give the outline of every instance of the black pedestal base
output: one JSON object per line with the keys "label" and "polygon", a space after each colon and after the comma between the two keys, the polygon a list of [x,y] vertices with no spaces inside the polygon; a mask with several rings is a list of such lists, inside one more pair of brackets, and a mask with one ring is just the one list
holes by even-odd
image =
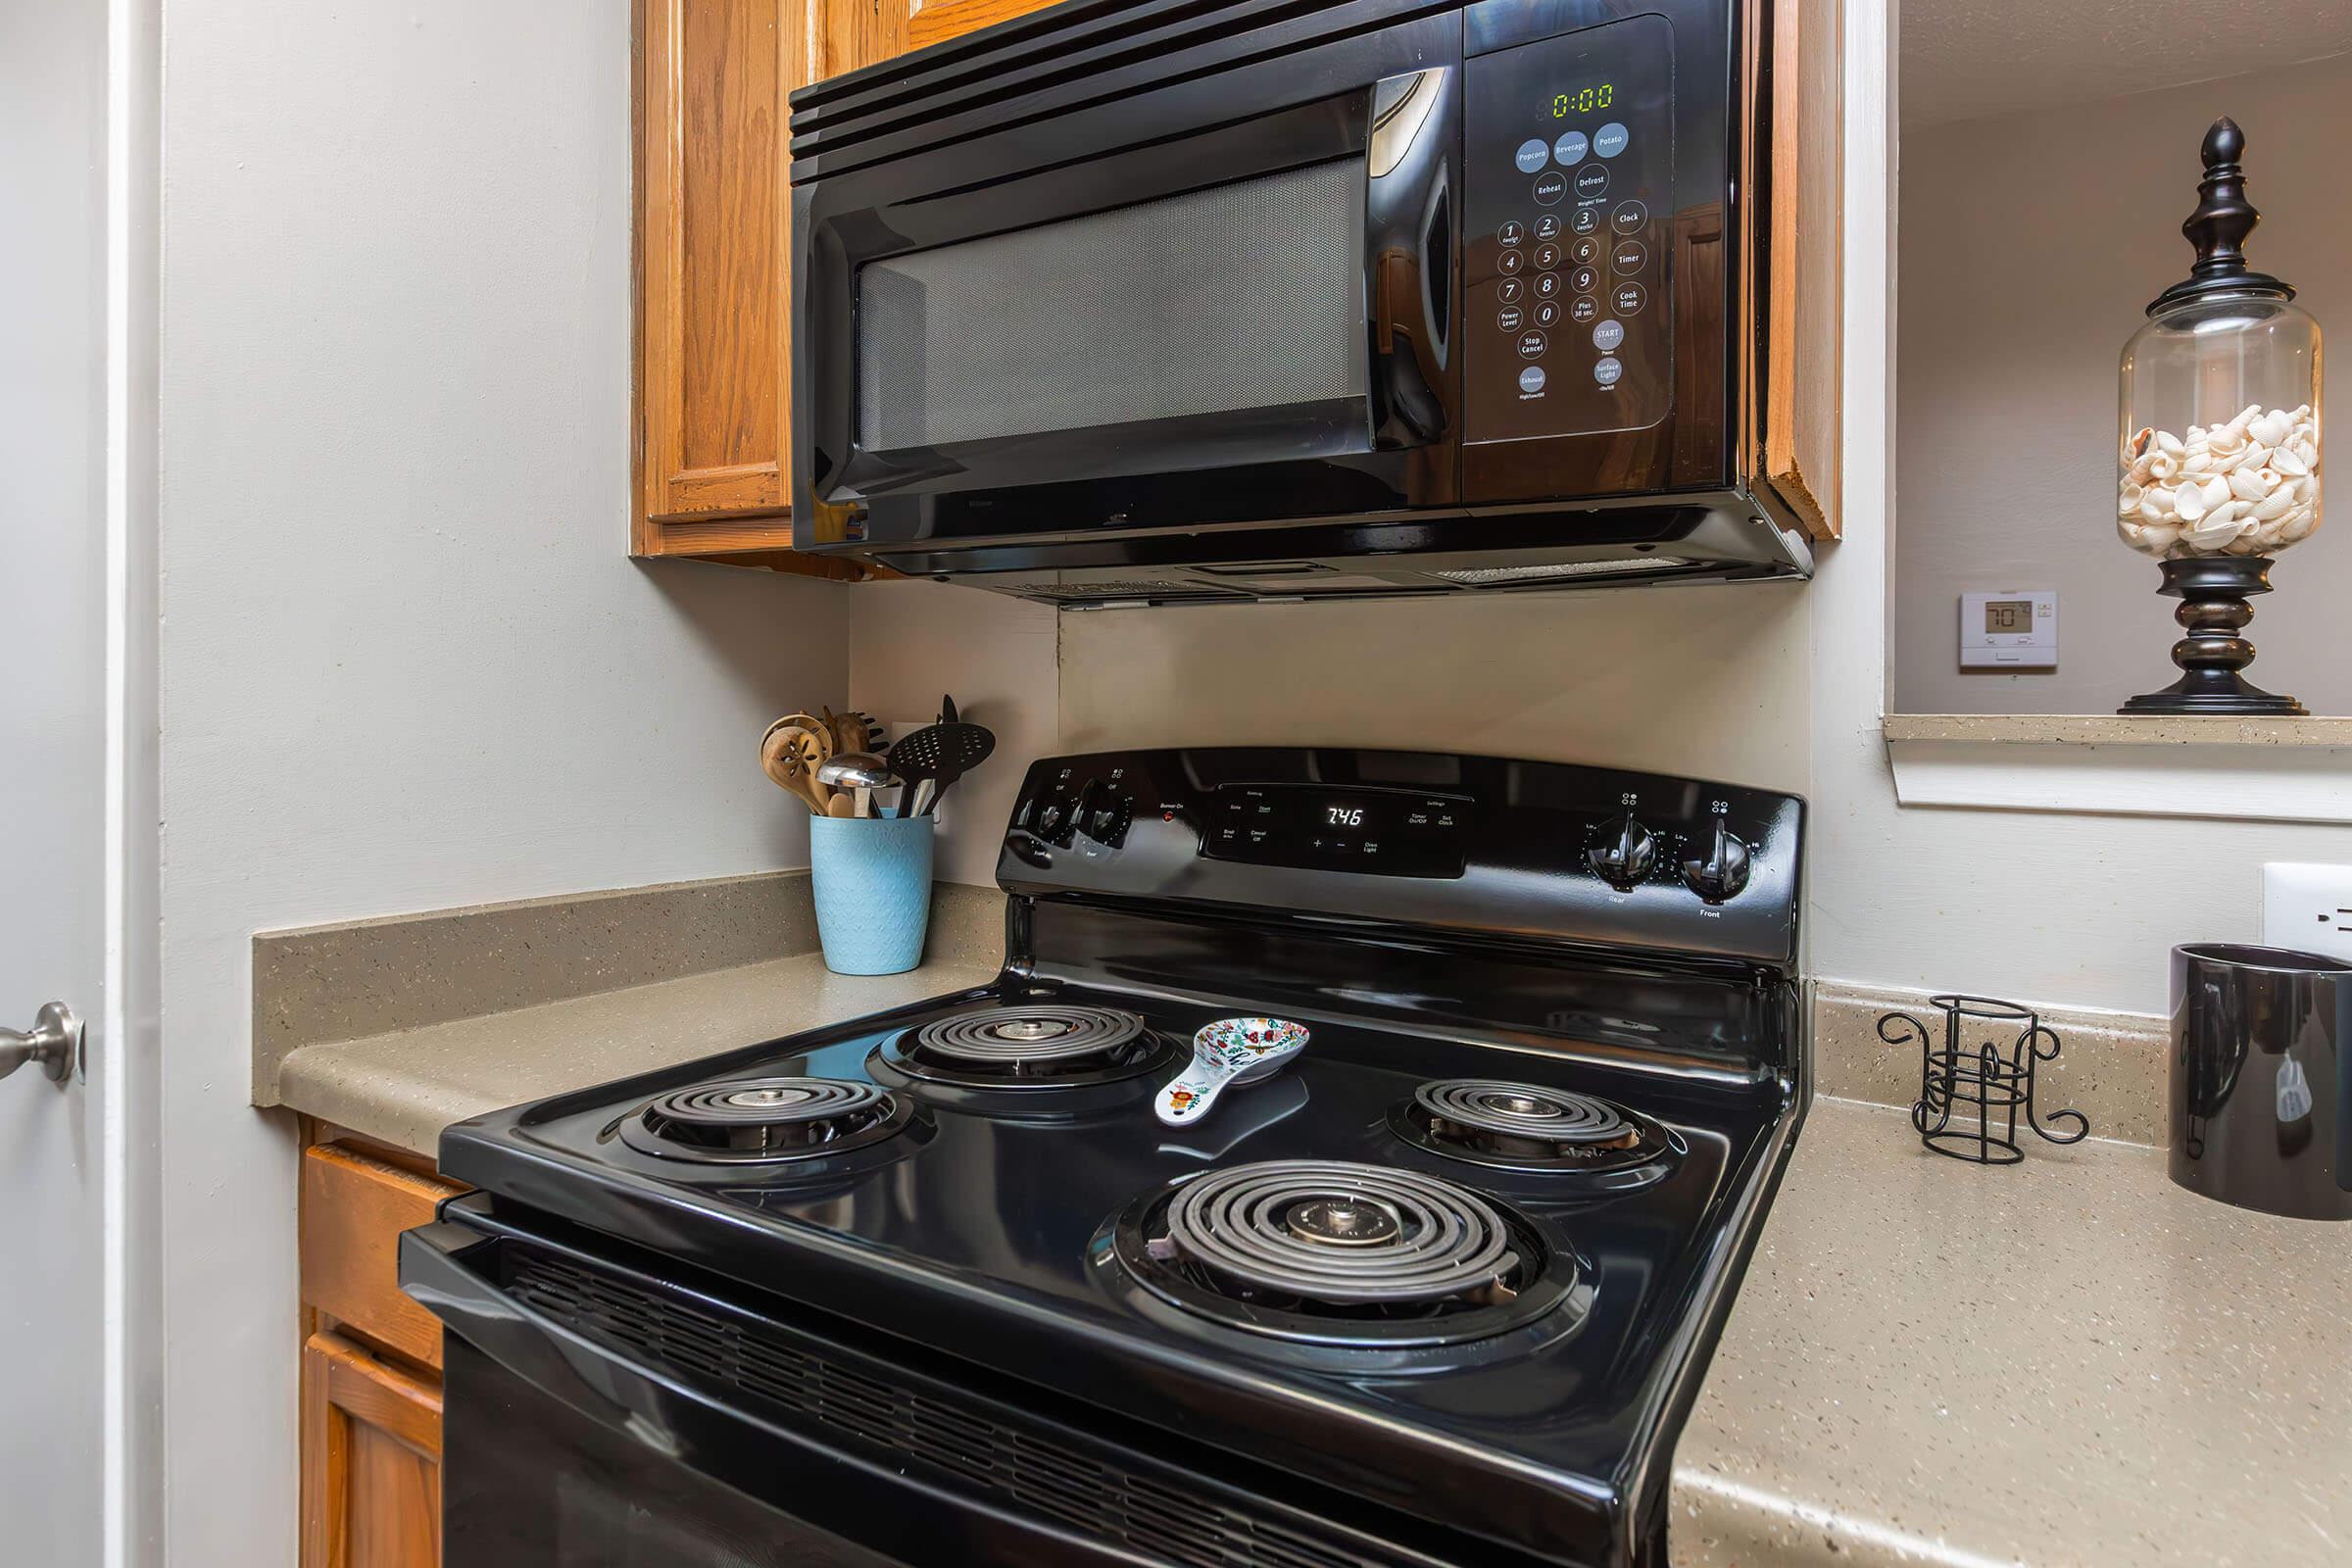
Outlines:
{"label": "black pedestal base", "polygon": [[2162,691],[2132,697],[2117,710],[2122,714],[2299,716],[2309,711],[2298,700],[2257,688],[2239,674],[2255,658],[2254,646],[2240,634],[2254,615],[2246,599],[2272,590],[2267,577],[2272,563],[2268,558],[2220,556],[2162,561],[2163,581],[2158,593],[2183,601],[2174,613],[2187,634],[2173,646],[2172,659],[2183,672],[2179,681]]}

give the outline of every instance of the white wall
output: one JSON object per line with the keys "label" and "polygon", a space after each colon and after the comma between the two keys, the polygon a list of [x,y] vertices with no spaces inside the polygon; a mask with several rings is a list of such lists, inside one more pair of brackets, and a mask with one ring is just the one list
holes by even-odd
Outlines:
{"label": "white wall", "polygon": [[[2158,565],[2128,551],[2114,532],[2117,357],[2150,298],[2185,273],[2192,255],[2178,226],[2194,205],[2199,144],[2213,118],[2227,112],[2246,130],[2249,194],[2266,216],[2248,246],[2254,266],[2289,279],[2323,327],[2352,329],[2352,202],[2344,201],[2344,148],[2352,142],[2352,54],[2122,98],[2078,102],[1905,132],[1904,166],[1912,207],[1903,230],[1899,465],[1905,525],[1896,566],[1895,710],[2109,712],[2126,697],[2171,683],[2172,601],[2157,598]],[[2352,661],[2344,657],[2340,608],[2352,591],[2352,539],[2329,526],[2280,557],[2271,596],[2256,601],[2254,680],[2327,713],[2352,713]],[[2056,587],[2061,597],[2061,667],[2044,673],[1962,672],[1956,663],[1956,600],[1964,590]]]}
{"label": "white wall", "polygon": [[844,589],[762,573],[625,560],[629,359],[628,4],[619,1],[334,7],[184,0],[167,16],[163,430],[166,1265],[169,1560],[177,1568],[283,1568],[295,1560],[296,1291],[291,1140],[283,1120],[249,1109],[249,937],[259,928],[805,863],[806,816],[760,774],[755,743],[777,711],[847,698]]}

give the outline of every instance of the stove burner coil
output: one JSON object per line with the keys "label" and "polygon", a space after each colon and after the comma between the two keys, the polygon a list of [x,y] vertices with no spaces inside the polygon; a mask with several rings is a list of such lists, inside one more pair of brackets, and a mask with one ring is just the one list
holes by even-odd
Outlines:
{"label": "stove burner coil", "polygon": [[621,1139],[640,1152],[688,1160],[742,1162],[799,1159],[845,1152],[895,1136],[908,1121],[912,1107],[868,1082],[808,1077],[774,1077],[737,1080],[696,1086],[662,1095],[620,1126]]}
{"label": "stove burner coil", "polygon": [[1414,1101],[1434,1117],[1463,1129],[1505,1137],[1564,1145],[1596,1145],[1631,1141],[1637,1129],[1615,1106],[1590,1097],[1494,1080],[1454,1079],[1424,1084],[1416,1090]]}
{"label": "stove burner coil", "polygon": [[1180,1189],[1168,1206],[1165,1237],[1157,1247],[1238,1284],[1336,1304],[1435,1301],[1451,1297],[1494,1296],[1520,1261],[1501,1216],[1485,1199],[1447,1182],[1387,1167],[1318,1160],[1288,1160],[1250,1164],[1208,1173]]}
{"label": "stove burner coil", "polygon": [[1612,1188],[1642,1183],[1664,1173],[1679,1146],[1665,1129],[1649,1119],[1594,1097],[1510,1081],[1453,1078],[1427,1083],[1389,1114],[1391,1129],[1407,1142],[1449,1157],[1505,1169],[1574,1173],[1606,1178]]}
{"label": "stove burner coil", "polygon": [[1144,1034],[1144,1020],[1133,1014],[1112,1009],[1052,1005],[1017,1005],[983,1009],[934,1021],[916,1032],[916,1047],[953,1061],[1011,1071],[1112,1052]]}

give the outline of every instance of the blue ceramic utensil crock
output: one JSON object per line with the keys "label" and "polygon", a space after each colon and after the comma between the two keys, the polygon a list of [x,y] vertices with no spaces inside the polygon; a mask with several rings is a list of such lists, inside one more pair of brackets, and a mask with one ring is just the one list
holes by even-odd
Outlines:
{"label": "blue ceramic utensil crock", "polygon": [[843,974],[893,974],[912,969],[921,961],[929,908],[933,859],[933,817],[925,816],[896,818],[810,817],[811,875],[816,917],[827,968]]}

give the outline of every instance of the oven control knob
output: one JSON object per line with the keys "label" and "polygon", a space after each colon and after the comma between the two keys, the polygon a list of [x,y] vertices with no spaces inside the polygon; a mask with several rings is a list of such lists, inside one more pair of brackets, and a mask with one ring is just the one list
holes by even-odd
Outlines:
{"label": "oven control knob", "polygon": [[1596,873],[1621,891],[1629,891],[1648,875],[1656,858],[1656,842],[1652,833],[1629,812],[1601,823],[1588,852],[1588,862]]}
{"label": "oven control knob", "polygon": [[1130,802],[1106,791],[1096,797],[1082,823],[1082,830],[1091,838],[1106,846],[1117,848],[1123,838],[1131,808]]}
{"label": "oven control knob", "polygon": [[1738,894],[1746,885],[1750,870],[1750,849],[1730,830],[1720,815],[1714,821],[1712,833],[1703,841],[1704,848],[1682,861],[1681,869],[1686,883],[1708,904],[1719,904]]}
{"label": "oven control knob", "polygon": [[1038,837],[1051,841],[1058,841],[1071,822],[1071,808],[1063,800],[1056,798],[1048,801],[1039,811],[1035,830]]}

